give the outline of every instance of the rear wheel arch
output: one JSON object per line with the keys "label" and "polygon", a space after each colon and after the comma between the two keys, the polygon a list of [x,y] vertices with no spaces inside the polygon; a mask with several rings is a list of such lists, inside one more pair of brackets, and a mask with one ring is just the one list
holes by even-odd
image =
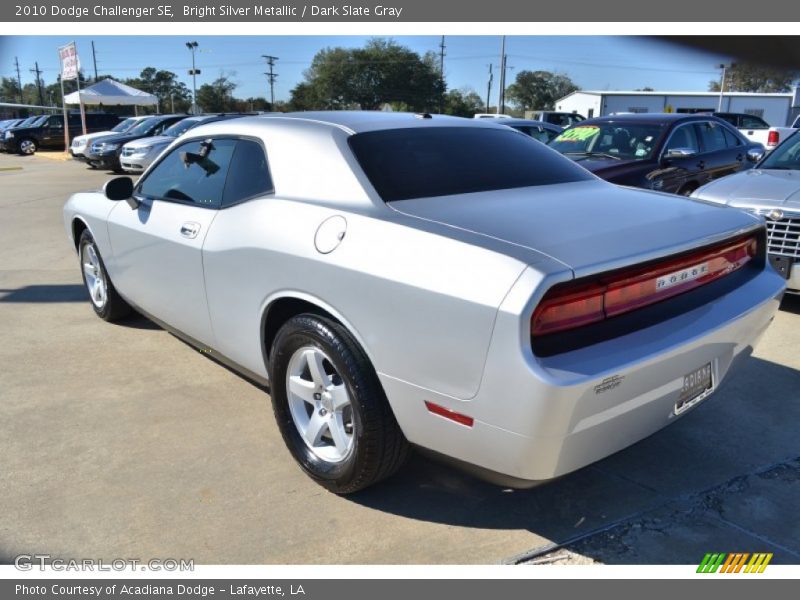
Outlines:
{"label": "rear wheel arch", "polygon": [[346,317],[333,307],[316,297],[302,292],[284,291],[266,300],[261,319],[261,345],[265,366],[269,367],[269,355],[275,338],[282,325],[295,316],[305,313],[313,314],[327,318],[342,326],[351,335],[361,348],[376,372],[378,371],[377,367],[370,349],[357,329]]}

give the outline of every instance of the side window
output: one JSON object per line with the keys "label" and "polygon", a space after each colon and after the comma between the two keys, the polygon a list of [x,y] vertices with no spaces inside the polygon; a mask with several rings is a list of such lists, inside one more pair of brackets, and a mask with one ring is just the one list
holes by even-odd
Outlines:
{"label": "side window", "polygon": [[183,144],[170,152],[139,185],[138,194],[155,199],[172,200],[212,208],[219,208],[222,203],[223,193],[231,159],[237,142],[231,139],[220,139],[216,140],[197,140]]}
{"label": "side window", "polygon": [[712,152],[722,150],[727,147],[724,133],[723,132],[723,127],[715,123],[709,122],[702,122],[695,125],[699,132],[703,152]]}
{"label": "side window", "polygon": [[232,156],[222,199],[222,207],[229,206],[250,198],[272,192],[273,186],[264,150],[260,144],[251,140],[238,140]]}
{"label": "side window", "polygon": [[726,128],[722,128],[726,143],[727,147],[730,148],[741,146],[743,143],[735,133]]}
{"label": "side window", "polygon": [[48,120],[47,125],[52,128],[63,129],[63,122],[61,117],[55,116],[51,116]]}
{"label": "side window", "polygon": [[165,129],[169,127],[172,123],[172,122],[167,121],[163,121],[157,125],[154,129],[152,134],[151,135],[153,136],[157,136],[162,134]]}
{"label": "side window", "polygon": [[769,125],[760,118],[755,116],[749,115],[742,115],[742,124],[741,128],[748,129],[768,129]]}
{"label": "side window", "polygon": [[697,153],[699,152],[699,145],[695,129],[693,125],[682,125],[674,130],[669,140],[665,149],[665,152],[675,149],[690,149]]}

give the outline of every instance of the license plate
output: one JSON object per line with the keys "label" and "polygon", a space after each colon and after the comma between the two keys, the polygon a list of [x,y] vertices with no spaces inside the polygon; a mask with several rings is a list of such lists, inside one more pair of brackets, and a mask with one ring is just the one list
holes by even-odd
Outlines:
{"label": "license plate", "polygon": [[656,280],[656,290],[659,291],[697,279],[705,275],[709,272],[709,264],[706,262],[664,275]]}
{"label": "license plate", "polygon": [[675,414],[681,413],[702,400],[710,394],[713,389],[712,364],[708,363],[698,369],[684,376],[679,398],[675,405]]}

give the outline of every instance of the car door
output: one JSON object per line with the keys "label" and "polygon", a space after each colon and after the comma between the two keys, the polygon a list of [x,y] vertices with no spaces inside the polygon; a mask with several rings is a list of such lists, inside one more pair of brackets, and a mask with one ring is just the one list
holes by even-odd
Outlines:
{"label": "car door", "polygon": [[39,140],[39,147],[46,148],[59,147],[63,150],[64,140],[64,136],[63,117],[58,115],[51,115],[41,127]]}
{"label": "car door", "polygon": [[221,205],[223,192],[235,140],[223,139],[189,140],[170,151],[136,186],[133,197],[139,205],[133,209],[125,202],[118,203],[108,217],[108,232],[113,254],[111,277],[121,294],[142,310],[200,342],[213,347],[214,342],[205,292],[202,255],[203,243]]}
{"label": "car door", "polygon": [[[662,149],[659,169],[650,173],[648,177],[653,188],[664,192],[681,193],[691,187],[697,187],[700,183],[705,181],[704,162],[700,154],[700,148],[696,130],[692,123],[687,123],[676,126],[669,135]],[[675,156],[671,155],[671,151],[679,154]]]}
{"label": "car door", "polygon": [[726,141],[725,132],[726,125],[713,121],[699,121],[695,125],[700,143],[701,151],[699,158],[707,175],[708,180],[716,179],[730,174],[740,169],[744,156],[743,150],[729,147]]}

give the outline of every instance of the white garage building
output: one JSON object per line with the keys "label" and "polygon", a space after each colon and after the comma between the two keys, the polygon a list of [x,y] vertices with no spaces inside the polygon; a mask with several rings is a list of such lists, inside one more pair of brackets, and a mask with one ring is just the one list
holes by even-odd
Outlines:
{"label": "white garage building", "polygon": [[[639,113],[656,112],[670,112],[685,113],[718,111],[720,93],[708,92],[615,91],[576,91],[556,101],[554,110],[568,112],[576,112],[588,118],[606,115],[617,112]],[[751,114],[761,117],[771,125],[778,126],[789,125],[800,112],[800,91],[797,87],[791,93],[756,93],[728,92],[723,95],[722,112],[734,112]]]}

